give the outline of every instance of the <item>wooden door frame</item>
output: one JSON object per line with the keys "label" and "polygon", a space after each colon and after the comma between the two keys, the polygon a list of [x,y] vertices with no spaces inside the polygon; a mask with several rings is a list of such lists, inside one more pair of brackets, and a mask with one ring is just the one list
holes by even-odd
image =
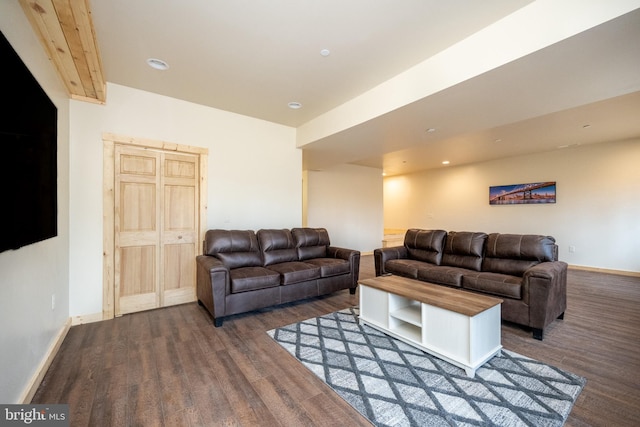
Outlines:
{"label": "wooden door frame", "polygon": [[[103,145],[103,307],[102,316],[103,320],[115,318],[115,231],[114,227],[115,213],[115,187],[115,145],[121,145],[166,152],[197,155],[199,160],[199,213],[198,218],[199,242],[203,241],[206,230],[208,149],[142,138],[129,137],[107,133],[102,133]],[[196,243],[196,252],[199,256],[202,252],[202,245]]]}

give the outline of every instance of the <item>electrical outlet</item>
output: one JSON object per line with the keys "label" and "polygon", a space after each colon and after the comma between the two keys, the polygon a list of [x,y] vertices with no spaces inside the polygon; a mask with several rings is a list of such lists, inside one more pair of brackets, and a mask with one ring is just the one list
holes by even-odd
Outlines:
{"label": "electrical outlet", "polygon": [[55,294],[52,294],[51,299],[51,309],[54,310],[55,310]]}
{"label": "electrical outlet", "polygon": [[576,249],[576,247],[572,245],[570,245],[569,248],[569,253],[575,253]]}

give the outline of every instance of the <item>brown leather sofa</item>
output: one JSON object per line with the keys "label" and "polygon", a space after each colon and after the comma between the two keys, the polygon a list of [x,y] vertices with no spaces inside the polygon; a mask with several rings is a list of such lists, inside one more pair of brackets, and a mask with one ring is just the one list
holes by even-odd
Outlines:
{"label": "brown leather sofa", "polygon": [[470,232],[460,232],[436,230],[409,229],[405,235],[403,246],[381,248],[374,251],[376,275],[393,274],[433,283],[491,295],[502,299],[502,319],[530,327],[534,338],[542,340],[544,328],[556,319],[564,317],[567,301],[566,295],[567,263],[558,260],[558,248],[553,237],[548,236]]}
{"label": "brown leather sofa", "polygon": [[205,307],[213,317],[215,326],[221,326],[225,316],[242,313],[262,308],[330,293],[347,288],[355,295],[359,275],[360,251],[331,246],[327,230],[323,228],[294,228],[290,229],[263,229],[256,232],[249,230],[207,230],[202,254],[197,257],[197,296],[199,304]]}

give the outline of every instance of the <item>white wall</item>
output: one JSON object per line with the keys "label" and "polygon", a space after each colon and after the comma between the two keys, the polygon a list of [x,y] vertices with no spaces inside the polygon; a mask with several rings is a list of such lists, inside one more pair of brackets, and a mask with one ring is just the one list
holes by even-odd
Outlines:
{"label": "white wall", "polygon": [[302,171],[301,151],[295,147],[295,129],[288,127],[113,84],[107,84],[107,105],[98,105],[77,101],[71,101],[70,196],[70,272],[70,316],[94,315],[102,311],[102,258],[103,226],[102,218],[103,156],[102,132],[107,132],[126,136],[139,137],[208,148],[209,152],[208,173],[208,205],[207,228],[245,229],[300,227],[302,219],[302,197],[301,193]]}
{"label": "white wall", "polygon": [[[17,250],[0,253],[0,321],[2,328],[0,339],[0,403],[22,403],[28,385],[68,319],[68,247],[69,241],[68,218],[68,122],[69,114],[68,97],[65,91],[17,1],[0,1],[0,29],[58,109],[58,154],[57,158],[58,176],[58,236]],[[55,309],[52,309],[52,295],[55,295]],[[12,203],[8,199],[1,203]],[[2,224],[8,228],[12,224]]]}
{"label": "white wall", "polygon": [[[570,264],[598,268],[640,272],[640,166],[640,140],[633,140],[590,145],[544,153],[457,167],[451,167],[396,177],[389,177],[384,180],[384,223],[386,228],[414,228],[543,234],[554,236],[559,244],[560,258]],[[516,184],[543,181],[557,181],[557,203],[546,205],[488,205],[489,186]],[[568,252],[569,246],[575,246],[575,253]]]}
{"label": "white wall", "polygon": [[332,245],[368,252],[380,246],[383,235],[383,202],[382,171],[378,169],[352,165],[343,165],[321,171],[309,171],[306,175],[306,224],[311,227],[323,227],[328,230]]}

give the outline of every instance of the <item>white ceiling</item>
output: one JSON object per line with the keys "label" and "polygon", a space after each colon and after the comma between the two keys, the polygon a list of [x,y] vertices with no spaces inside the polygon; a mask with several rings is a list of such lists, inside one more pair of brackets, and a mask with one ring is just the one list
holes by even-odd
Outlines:
{"label": "white ceiling", "polygon": [[[304,124],[367,91],[523,7],[532,0],[404,0],[397,2],[386,0],[191,0],[173,1],[143,0],[91,0],[92,16],[107,81],[294,127]],[[454,165],[585,144],[640,137],[640,9],[386,114],[304,146],[304,161],[306,169],[321,169],[345,162],[384,169],[389,174],[406,173],[441,166],[441,160],[449,160]],[[171,66],[166,72],[147,67],[146,58],[161,58]],[[286,107],[290,100],[303,103],[298,111]],[[331,51],[326,57],[319,54],[323,48]],[[425,133],[427,127],[435,127],[437,132]]]}

